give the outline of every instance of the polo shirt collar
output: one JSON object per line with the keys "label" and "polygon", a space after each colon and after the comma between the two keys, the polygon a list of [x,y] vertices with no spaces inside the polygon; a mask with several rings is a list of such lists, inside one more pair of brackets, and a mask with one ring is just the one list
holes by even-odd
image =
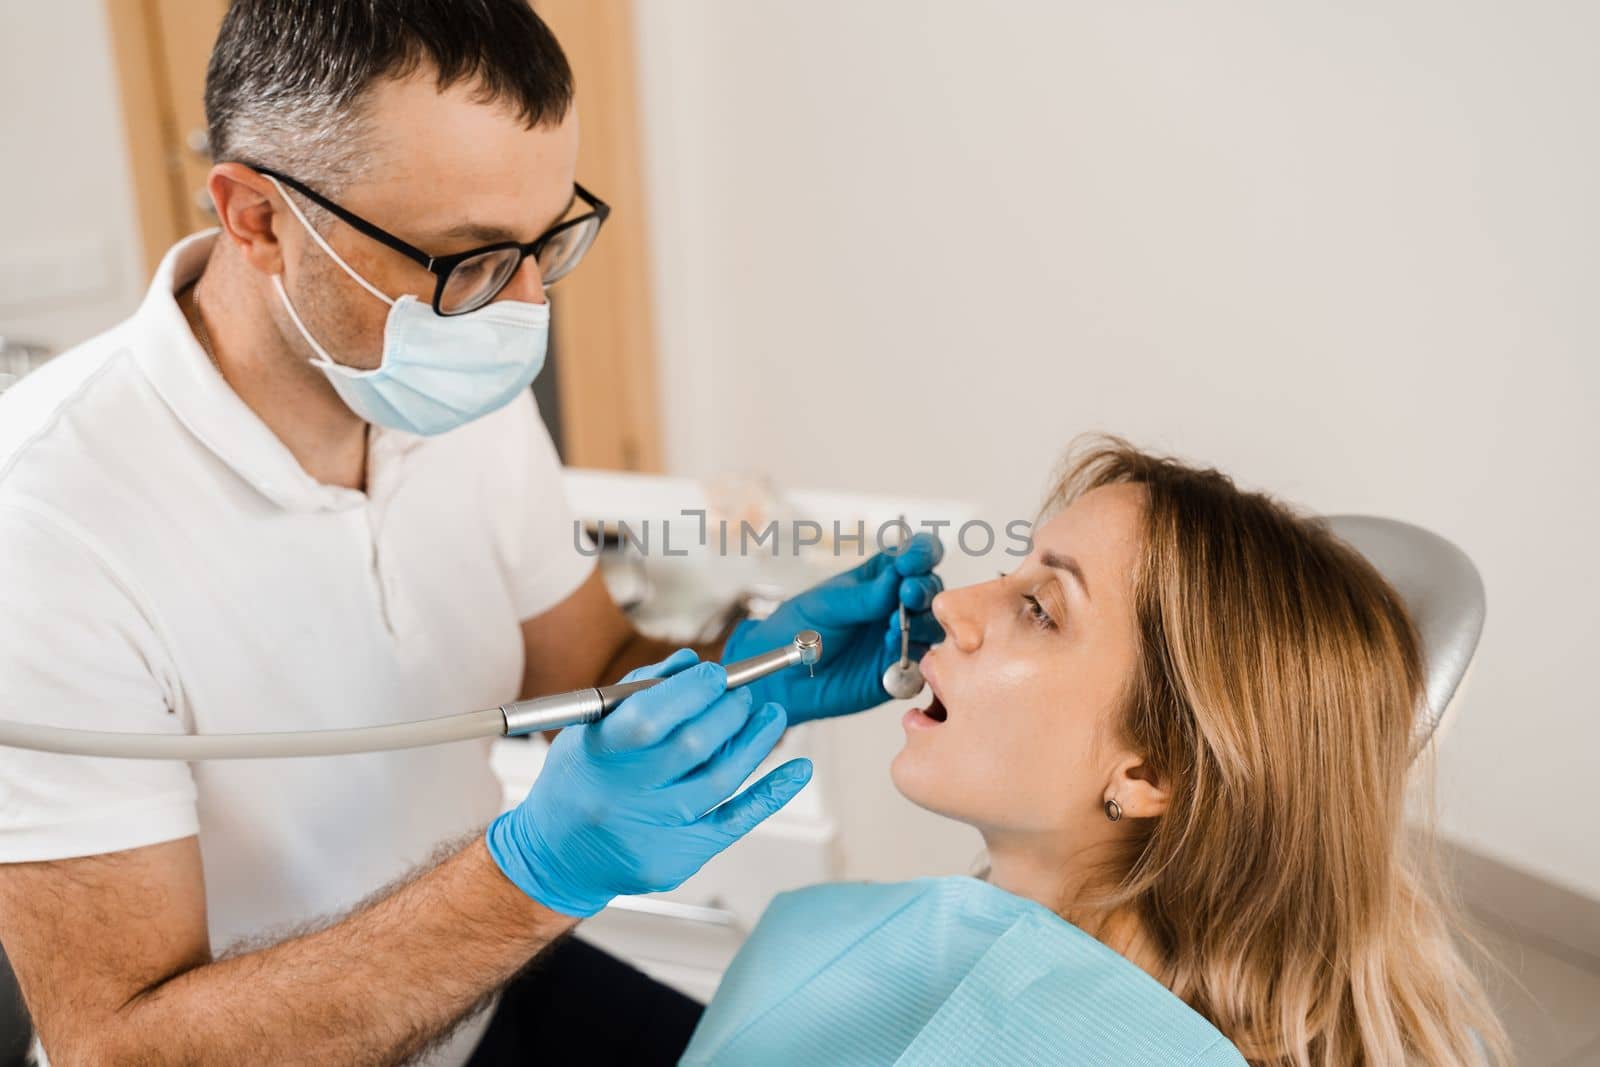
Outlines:
{"label": "polo shirt collar", "polygon": [[[146,377],[181,422],[207,448],[270,501],[290,511],[334,511],[363,506],[368,497],[360,491],[320,483],[306,473],[289,449],[233,390],[194,336],[175,296],[196,279],[203,270],[219,231],[212,229],[186,237],[166,253],[138,310],[131,320],[134,356]],[[371,424],[368,436],[368,485],[373,484],[373,463],[380,455],[390,462],[422,441],[417,436]]]}

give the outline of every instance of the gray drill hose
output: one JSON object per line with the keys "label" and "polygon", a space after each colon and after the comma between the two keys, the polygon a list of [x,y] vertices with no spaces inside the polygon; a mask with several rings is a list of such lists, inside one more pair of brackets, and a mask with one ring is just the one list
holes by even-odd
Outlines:
{"label": "gray drill hose", "polygon": [[348,754],[428,746],[504,734],[505,722],[499,707],[424,720],[366,727],[295,732],[211,735],[151,734],[83,730],[9,721],[0,722],[0,745],[70,755],[141,759],[210,760],[298,757]]}
{"label": "gray drill hose", "polygon": [[[634,694],[667,680],[655,677],[514,702],[502,706],[423,720],[366,727],[285,732],[222,734],[153,734],[86,730],[0,720],[0,746],[79,756],[186,761],[330,756],[430,746],[485,737],[516,735],[594,722]],[[742,686],[794,664],[815,665],[822,653],[821,636],[808,630],[798,633],[791,645],[726,665],[727,687]]]}

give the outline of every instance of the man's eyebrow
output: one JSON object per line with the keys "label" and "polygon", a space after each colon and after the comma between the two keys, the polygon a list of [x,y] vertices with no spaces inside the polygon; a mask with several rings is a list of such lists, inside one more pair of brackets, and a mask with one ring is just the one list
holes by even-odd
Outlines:
{"label": "man's eyebrow", "polygon": [[1072,575],[1078,582],[1086,598],[1090,596],[1088,584],[1082,568],[1075,558],[1058,554],[1047,550],[1041,557],[1040,561],[1045,567],[1066,572]]}
{"label": "man's eyebrow", "polygon": [[472,240],[487,244],[502,241],[515,241],[519,238],[507,228],[468,222],[459,224],[440,232],[439,237]]}
{"label": "man's eyebrow", "polygon": [[[507,228],[470,222],[465,222],[440,232],[440,237],[478,241],[485,244],[506,241],[515,241],[522,244],[523,238]],[[569,214],[578,199],[575,190],[563,208],[548,225],[539,231],[541,234],[562,220]]]}

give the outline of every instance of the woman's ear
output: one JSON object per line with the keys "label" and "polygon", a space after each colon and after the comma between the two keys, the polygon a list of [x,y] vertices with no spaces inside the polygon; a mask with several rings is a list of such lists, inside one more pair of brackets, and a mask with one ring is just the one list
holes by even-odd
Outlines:
{"label": "woman's ear", "polygon": [[1142,757],[1130,754],[1119,761],[1114,767],[1103,797],[1103,802],[1115,801],[1121,817],[1134,818],[1154,818],[1166,813],[1169,801],[1168,787]]}
{"label": "woman's ear", "polygon": [[275,206],[273,198],[274,188],[268,180],[247,166],[230,162],[214,166],[208,177],[207,186],[215,207],[224,238],[232,242],[255,268],[265,274],[281,274],[283,267],[283,251],[274,229]]}

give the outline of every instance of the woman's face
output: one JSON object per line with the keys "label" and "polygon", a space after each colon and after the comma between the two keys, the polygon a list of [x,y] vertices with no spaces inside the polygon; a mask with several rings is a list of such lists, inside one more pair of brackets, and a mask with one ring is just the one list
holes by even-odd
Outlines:
{"label": "woman's face", "polygon": [[933,697],[930,707],[908,712],[903,721],[907,742],[890,769],[897,788],[916,804],[989,832],[1073,833],[1104,822],[1103,803],[1115,790],[1118,770],[1129,758],[1114,729],[1136,660],[1137,638],[1131,586],[1142,534],[1144,494],[1138,485],[1112,485],[1088,492],[1037,530],[1032,552],[1015,570],[994,581],[940,593],[932,607],[947,636],[921,660]]}

